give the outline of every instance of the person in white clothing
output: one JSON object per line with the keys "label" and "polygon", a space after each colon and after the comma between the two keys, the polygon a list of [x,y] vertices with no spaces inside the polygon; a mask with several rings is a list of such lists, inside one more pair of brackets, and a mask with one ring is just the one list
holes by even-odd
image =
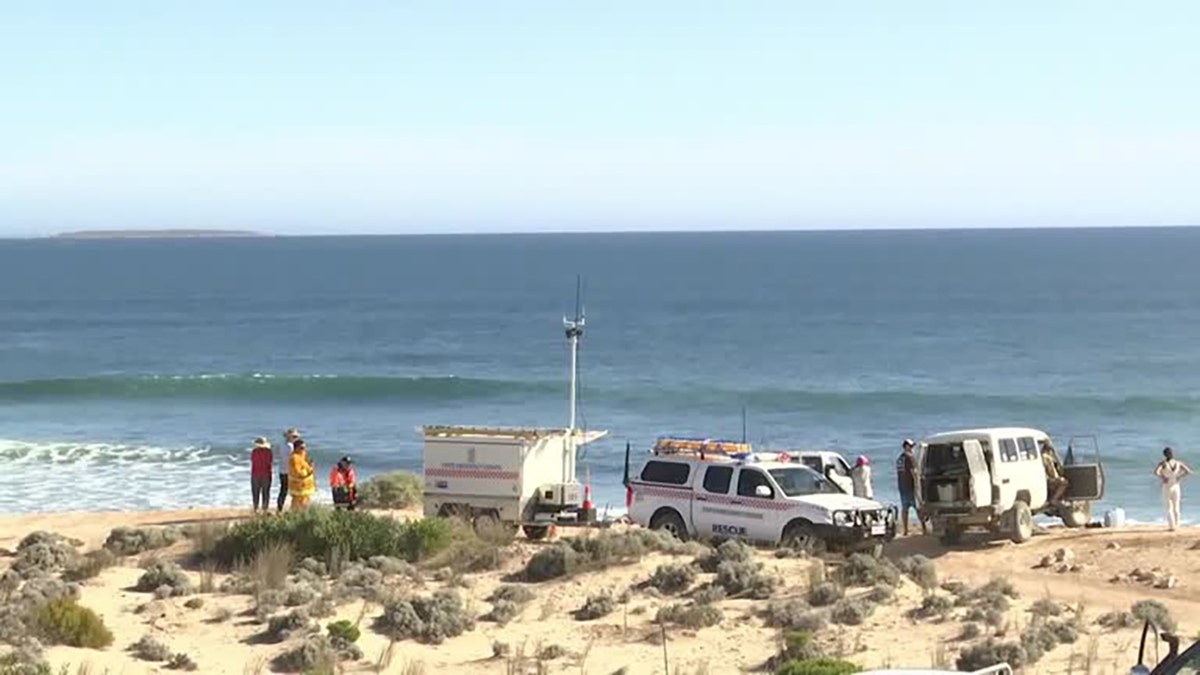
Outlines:
{"label": "person in white clothing", "polygon": [[282,512],[288,496],[289,459],[293,448],[293,444],[299,437],[299,431],[293,427],[283,433],[284,442],[280,444],[275,460],[279,468],[280,485],[277,498],[277,512]]}
{"label": "person in white clothing", "polygon": [[864,456],[859,456],[856,461],[855,467],[851,470],[851,476],[853,483],[853,488],[854,496],[869,499],[873,499],[873,490],[871,478],[871,470],[868,458]]}
{"label": "person in white clothing", "polygon": [[1172,448],[1166,447],[1163,451],[1164,458],[1156,467],[1154,472],[1156,476],[1160,478],[1168,527],[1172,531],[1176,530],[1180,523],[1181,493],[1180,482],[1183,477],[1191,474],[1192,470],[1185,464],[1176,459]]}

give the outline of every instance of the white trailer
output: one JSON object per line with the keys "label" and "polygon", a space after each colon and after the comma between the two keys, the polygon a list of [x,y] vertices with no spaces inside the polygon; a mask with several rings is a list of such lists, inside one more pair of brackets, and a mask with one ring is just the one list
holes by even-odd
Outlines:
{"label": "white trailer", "polygon": [[427,517],[461,516],[477,521],[481,519],[522,525],[530,538],[542,538],[551,524],[582,524],[594,518],[594,509],[590,514],[581,509],[581,489],[576,479],[575,460],[578,447],[603,437],[606,432],[562,429],[461,427],[457,426],[427,426],[422,428],[424,435],[424,510]]}
{"label": "white trailer", "polygon": [[427,517],[465,517],[478,525],[489,522],[523,526],[529,538],[543,538],[551,525],[595,524],[595,509],[583,498],[576,474],[576,454],[579,447],[603,437],[606,431],[576,429],[577,352],[585,321],[577,290],[577,307],[574,319],[563,319],[570,357],[569,420],[566,428],[515,428],[460,426],[426,426],[417,428],[424,436],[424,510]]}

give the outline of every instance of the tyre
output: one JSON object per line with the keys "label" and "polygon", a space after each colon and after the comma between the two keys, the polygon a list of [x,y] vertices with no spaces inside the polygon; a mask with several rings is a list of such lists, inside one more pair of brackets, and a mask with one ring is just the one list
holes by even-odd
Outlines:
{"label": "tyre", "polygon": [[1065,526],[1069,528],[1082,528],[1089,524],[1091,520],[1091,502],[1072,502],[1064,505],[1061,512],[1061,517]]}
{"label": "tyre", "polygon": [[811,524],[805,523],[797,523],[788,526],[781,539],[781,546],[809,555],[819,555],[824,553],[827,548],[825,540],[819,536]]}
{"label": "tyre", "polygon": [[655,530],[661,530],[667,532],[681,541],[687,541],[688,537],[688,532],[685,524],[682,518],[676,511],[669,509],[665,509],[655,514],[652,518],[649,525],[650,529]]}
{"label": "tyre", "polygon": [[1011,525],[1010,538],[1017,543],[1023,543],[1032,538],[1033,532],[1032,513],[1027,503],[1021,501],[1017,501],[1010,511],[1009,521]]}
{"label": "tyre", "polygon": [[527,539],[535,541],[545,539],[549,532],[549,526],[540,526],[526,525],[522,528]]}
{"label": "tyre", "polygon": [[960,524],[954,521],[948,521],[943,524],[942,532],[939,538],[943,545],[951,546],[959,544],[961,542],[964,529]]}

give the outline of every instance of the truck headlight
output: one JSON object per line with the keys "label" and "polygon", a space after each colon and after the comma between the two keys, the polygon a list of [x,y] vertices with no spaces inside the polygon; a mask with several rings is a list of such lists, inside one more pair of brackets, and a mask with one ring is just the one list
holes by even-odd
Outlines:
{"label": "truck headlight", "polygon": [[853,521],[853,517],[849,512],[839,511],[833,513],[833,522],[836,526],[843,527],[848,527],[852,525]]}

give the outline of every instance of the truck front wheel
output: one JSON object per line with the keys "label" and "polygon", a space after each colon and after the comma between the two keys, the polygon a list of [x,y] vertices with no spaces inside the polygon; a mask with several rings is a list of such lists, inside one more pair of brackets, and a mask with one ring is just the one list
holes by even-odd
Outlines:
{"label": "truck front wheel", "polygon": [[669,509],[664,509],[653,516],[648,527],[653,530],[662,530],[667,532],[681,541],[685,541],[689,538],[686,526],[682,518],[676,511]]}
{"label": "truck front wheel", "polygon": [[825,540],[817,533],[815,528],[809,523],[800,522],[789,525],[784,532],[781,541],[783,547],[810,555],[819,555],[825,552],[827,548]]}

